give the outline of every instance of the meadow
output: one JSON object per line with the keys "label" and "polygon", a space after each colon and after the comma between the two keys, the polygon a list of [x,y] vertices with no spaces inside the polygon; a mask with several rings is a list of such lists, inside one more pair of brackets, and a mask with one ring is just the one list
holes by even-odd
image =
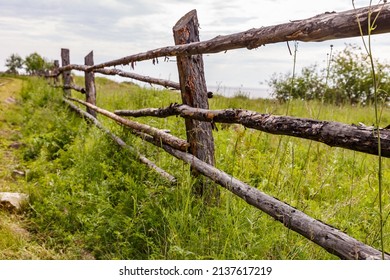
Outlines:
{"label": "meadow", "polygon": [[[102,116],[98,118],[104,125],[158,165],[176,177],[178,182],[174,186],[140,163],[131,152],[120,149],[104,134],[69,110],[62,101],[62,90],[49,87],[46,81],[28,77],[19,98],[22,110],[17,114],[8,116],[8,121],[19,123],[24,147],[17,152],[26,175],[18,186],[31,195],[30,206],[23,215],[28,231],[33,234],[34,241],[68,259],[316,259],[338,259],[323,249],[221,188],[221,199],[219,205],[206,205],[192,191],[194,180],[187,165],[131,134],[127,130]],[[376,156],[327,146],[323,144],[286,136],[273,135],[235,125],[217,124],[218,130],[214,130],[217,168],[283,201],[371,246],[380,249],[380,240],[377,171],[378,161]],[[334,105],[297,100],[285,103],[264,99],[250,99],[241,93],[230,99],[216,94],[209,100],[211,109],[239,108],[278,115],[288,115],[336,121],[351,124],[363,123],[370,126],[375,122],[374,108],[370,106]],[[131,83],[119,83],[98,76],[96,80],[97,94],[97,105],[109,110],[165,107],[172,103],[180,103],[180,94],[174,91],[143,88]],[[162,119],[147,117],[136,120],[163,129],[169,129],[172,134],[185,139],[184,120],[178,117]],[[383,159],[384,238],[386,251],[390,252],[388,217],[390,213],[389,198],[389,159]],[[387,108],[381,108],[381,127],[390,124],[390,114]],[[72,92],[73,96],[85,99],[80,93]],[[83,84],[82,78],[75,77],[77,84]]]}

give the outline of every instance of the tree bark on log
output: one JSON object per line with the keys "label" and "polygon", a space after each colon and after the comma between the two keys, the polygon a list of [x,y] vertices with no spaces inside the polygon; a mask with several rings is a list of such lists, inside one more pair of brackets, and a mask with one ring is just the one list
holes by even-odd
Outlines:
{"label": "tree bark on log", "polygon": [[128,150],[138,158],[140,162],[146,165],[150,168],[154,170],[160,175],[167,180],[172,184],[174,184],[177,182],[176,178],[164,170],[159,167],[154,163],[143,155],[139,153],[132,147],[128,145],[119,137],[114,134],[109,130],[102,125],[94,116],[84,111],[78,107],[68,100],[64,99],[63,100],[72,110],[76,112],[81,116],[87,119],[92,122],[92,123],[106,134],[110,136],[113,141],[122,148]]}
{"label": "tree bark on log", "polygon": [[[116,75],[137,80],[151,84],[155,84],[163,86],[169,88],[180,90],[180,84],[172,81],[145,76],[134,73],[127,72],[117,69],[96,69],[92,72],[108,75]],[[85,72],[89,72],[89,66],[83,65],[70,64],[65,67],[57,68],[56,72],[51,73],[53,74],[46,75],[46,77],[56,77],[61,74],[65,70],[75,70]]]}
{"label": "tree bark on log", "polygon": [[[70,87],[71,83],[71,69],[65,70],[61,70],[61,68],[58,68],[58,71],[62,72],[63,83],[64,87],[64,95],[66,96],[70,96],[71,94],[71,90],[67,87]],[[64,49],[64,47],[61,51],[62,68],[63,68],[70,64],[70,53],[69,49]]]}
{"label": "tree bark on log", "polygon": [[[96,105],[96,92],[95,81],[94,72],[84,72],[85,76],[85,88],[86,102],[87,102],[93,105]],[[88,66],[94,65],[93,52],[92,50],[85,58],[85,65]],[[96,118],[96,112],[93,110],[87,107],[87,112]]]}
{"label": "tree bark on log", "polygon": [[[240,124],[246,127],[262,131],[273,134],[284,135],[307,139],[323,143],[333,147],[339,147],[375,155],[378,155],[378,138],[377,131],[370,127],[355,125],[349,125],[337,122],[329,121],[321,121],[312,119],[283,116],[279,116],[268,114],[262,114],[257,112],[239,109],[213,110],[208,110],[195,108],[185,105],[174,104],[166,108],[158,109],[153,108],[138,110],[116,110],[114,113],[121,116],[131,116],[136,117],[147,116],[164,117],[178,115],[184,118],[189,118],[207,122],[234,123]],[[380,129],[381,151],[383,157],[390,157],[390,130],[386,129]]]}
{"label": "tree bark on log", "polygon": [[[209,108],[205,78],[204,74],[203,59],[201,55],[194,55],[190,56],[178,56],[177,61],[180,83],[182,99],[183,103],[189,106],[196,108],[208,109]],[[214,166],[214,143],[211,124],[190,119],[186,119],[185,124],[186,125],[187,139],[190,145],[190,152],[201,160]],[[181,45],[199,41],[198,21],[195,9],[181,18],[176,24],[173,29],[174,36],[176,45]]]}
{"label": "tree bark on log", "polygon": [[[377,260],[382,259],[382,253],[378,250],[367,245],[351,237],[337,229],[323,223],[309,216],[293,207],[250,186],[240,181],[228,174],[208,164],[201,161],[192,155],[176,150],[166,145],[162,145],[164,150],[187,163],[204,175],[213,180],[229,191],[246,201],[249,204],[259,209],[283,224],[286,227],[300,234],[315,243],[319,245],[329,252],[343,259],[348,259],[352,260],[356,259],[373,260]],[[384,254],[385,259],[390,260],[390,255]]]}
{"label": "tree bark on log", "polygon": [[187,151],[189,147],[189,143],[182,139],[176,137],[156,128],[143,124],[126,119],[118,116],[113,113],[81,100],[71,97],[66,98],[73,101],[74,101],[86,106],[95,111],[110,118],[115,121],[134,130],[146,133],[152,136],[157,139],[160,143],[164,143],[178,150],[183,151]]}
{"label": "tree bark on log", "polygon": [[57,85],[52,85],[52,87],[56,88],[60,88],[64,90],[66,89],[68,90],[72,89],[79,92],[83,94],[85,94],[85,88],[82,87],[75,84],[69,84],[71,85],[61,86],[59,85],[55,86]]}
{"label": "tree bark on log", "polygon": [[103,74],[108,75],[117,75],[123,77],[130,78],[151,84],[155,84],[163,86],[167,88],[171,88],[179,90],[180,88],[180,84],[178,83],[167,80],[155,78],[127,72],[117,69],[95,69],[94,72]]}
{"label": "tree bark on log", "polygon": [[79,92],[83,94],[87,93],[86,92],[85,88],[82,87],[75,84],[68,84],[70,85],[65,85],[64,84],[63,89],[72,89]]}
{"label": "tree bark on log", "polygon": [[65,71],[75,70],[84,72],[89,71],[91,66],[80,65],[76,64],[68,64],[68,65],[58,68],[59,73],[61,73]]}
{"label": "tree bark on log", "polygon": [[[177,56],[177,62],[180,84],[181,95],[183,103],[192,107],[205,109],[209,109],[206,83],[204,73],[203,57],[200,53],[196,55],[183,55]],[[189,152],[201,160],[211,165],[215,165],[214,146],[214,141],[211,124],[206,122],[202,122],[192,119],[185,119],[185,123],[187,136],[187,140],[190,145]],[[176,45],[183,45],[199,41],[199,32],[198,27],[199,25],[196,10],[192,10],[180,19],[173,28],[174,39]],[[218,189],[206,180],[199,180],[195,187],[195,191],[198,195],[207,197],[211,199],[218,196]],[[193,172],[193,176],[197,176],[197,172]]]}
{"label": "tree bark on log", "polygon": [[50,77],[52,77],[54,82],[54,86],[58,86],[59,84],[59,77],[58,79],[59,73],[58,69],[59,67],[59,60],[54,60],[53,65],[54,68],[51,74],[54,75]]}
{"label": "tree bark on log", "polygon": [[[390,3],[377,5],[337,13],[335,12],[328,12],[303,20],[294,20],[287,23],[265,27],[251,29],[246,31],[224,36],[218,36],[210,40],[182,45],[164,47],[106,62],[89,67],[88,71],[111,66],[121,65],[125,65],[139,61],[171,56],[200,54],[224,52],[228,50],[242,48],[253,49],[268,44],[289,41],[317,42],[326,40],[347,38],[361,36],[358,24],[358,19],[363,27],[368,27],[368,14],[372,12],[372,19],[380,12],[376,22],[376,28],[371,34],[378,34],[390,32]],[[367,33],[367,29],[363,28],[363,32]],[[63,70],[67,70],[72,69],[64,67]]]}

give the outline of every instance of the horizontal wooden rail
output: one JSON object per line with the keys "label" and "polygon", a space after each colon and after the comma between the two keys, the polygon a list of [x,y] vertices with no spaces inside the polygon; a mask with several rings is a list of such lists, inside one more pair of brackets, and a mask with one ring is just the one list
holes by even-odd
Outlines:
{"label": "horizontal wooden rail", "polygon": [[71,84],[69,85],[64,85],[63,88],[66,89],[72,89],[81,93],[85,94],[86,92],[85,88],[82,87],[75,84]]}
{"label": "horizontal wooden rail", "polygon": [[[353,238],[339,230],[309,216],[295,208],[240,181],[228,174],[200,160],[192,155],[174,149],[166,145],[162,145],[164,150],[189,164],[199,172],[219,184],[226,189],[244,200],[249,204],[259,209],[283,224],[286,227],[300,234],[309,240],[319,245],[331,253],[343,259],[354,259],[377,260],[382,259],[382,252],[363,243]],[[390,255],[384,253],[384,259],[390,260]]]}
{"label": "horizontal wooden rail", "polygon": [[94,72],[103,74],[108,75],[117,75],[123,77],[131,78],[140,81],[152,84],[155,84],[163,86],[167,88],[171,88],[179,90],[180,88],[180,84],[172,81],[145,76],[134,73],[127,72],[117,69],[96,69]]}
{"label": "horizontal wooden rail", "polygon": [[[333,147],[339,147],[375,155],[378,155],[378,137],[376,131],[372,128],[363,126],[349,125],[337,122],[327,121],[322,121],[311,119],[286,116],[279,116],[268,114],[262,114],[257,112],[239,109],[213,110],[194,108],[184,105],[174,104],[166,108],[158,109],[126,110],[116,110],[114,113],[121,116],[131,116],[136,117],[147,116],[164,117],[176,115],[186,118],[195,119],[201,121],[227,123],[235,123],[243,125],[246,127],[262,131],[273,134],[283,135],[287,135],[321,142]],[[386,129],[381,129],[380,135],[381,140],[382,157],[390,157],[390,130]]]}
{"label": "horizontal wooden rail", "polygon": [[[210,40],[182,45],[170,46],[159,48],[94,65],[83,69],[82,71],[90,71],[101,68],[120,65],[126,65],[140,61],[172,56],[201,54],[222,52],[233,49],[244,48],[253,49],[268,44],[289,41],[294,41],[314,42],[360,36],[361,34],[357,23],[358,19],[363,27],[363,32],[367,33],[368,19],[368,14],[372,12],[373,18],[380,12],[376,22],[376,27],[372,34],[390,33],[390,3],[387,4],[379,5],[341,12],[338,13],[334,12],[321,14],[304,20],[297,20],[282,24],[252,29],[246,31],[224,36],[218,36]],[[73,64],[68,66],[60,67],[61,71],[75,69]]]}
{"label": "horizontal wooden rail", "polygon": [[368,14],[371,13],[373,18],[379,13],[376,23],[376,27],[372,34],[390,33],[390,3],[384,4],[336,13],[334,12],[321,14],[307,19],[292,21],[288,23],[248,30],[243,32],[222,36],[218,36],[210,40],[180,45],[170,46],[164,47],[98,64],[90,66],[73,64],[70,64],[56,69],[54,74],[46,77],[53,77],[58,75],[64,71],[77,70],[86,72],[93,71],[111,75],[117,75],[177,89],[180,88],[179,84],[174,82],[130,73],[115,69],[102,69],[106,67],[131,64],[134,68],[134,62],[152,59],[155,61],[160,57],[214,53],[241,48],[253,49],[268,44],[289,41],[299,41],[312,42],[361,36],[361,32],[358,26],[358,19],[360,22],[364,33],[367,33],[368,19]]}
{"label": "horizontal wooden rail", "polygon": [[[135,133],[140,134],[142,138],[156,145],[163,148],[166,152],[191,165],[191,167],[247,202],[249,204],[259,209],[283,224],[286,227],[298,233],[327,250],[329,252],[343,259],[348,259],[352,260],[356,259],[375,260],[382,259],[382,252],[363,243],[351,237],[345,233],[309,216],[295,208],[273,197],[268,195],[253,187],[212,166],[185,152],[176,149],[169,145],[163,144],[153,136],[147,133],[136,130]],[[103,109],[98,110],[97,106],[90,106],[98,112],[105,114]],[[67,98],[81,103],[85,106],[84,101]],[[390,260],[390,255],[384,254],[385,259]],[[91,116],[95,123],[96,119]]]}
{"label": "horizontal wooden rail", "polygon": [[[86,92],[85,88],[82,87],[78,85],[74,84],[69,84],[71,85],[62,85],[64,86],[56,85],[52,85],[52,87],[56,88],[60,88],[65,90],[69,90],[70,89],[74,90],[83,94],[87,93]],[[46,75],[45,77],[47,77]]]}
{"label": "horizontal wooden rail", "polygon": [[79,103],[103,115],[104,115],[129,128],[137,131],[146,133],[152,136],[156,139],[161,143],[164,143],[175,148],[182,151],[186,151],[189,147],[189,143],[182,139],[176,137],[163,131],[145,124],[138,123],[121,117],[111,112],[81,100],[71,97],[65,97],[68,99]]}
{"label": "horizontal wooden rail", "polygon": [[[179,83],[168,80],[150,77],[128,72],[122,70],[116,69],[95,69],[94,72],[106,75],[117,75],[119,76],[133,79],[147,83],[152,84],[160,85],[167,88],[177,89],[178,90],[181,88]],[[89,66],[73,64],[66,65],[66,71],[73,70],[87,72]],[[53,73],[44,75],[47,78],[56,78],[64,71],[65,67],[54,69]],[[74,89],[80,91],[76,88],[72,88],[71,86],[67,86],[69,87],[64,89]]]}
{"label": "horizontal wooden rail", "polygon": [[67,99],[62,100],[74,111],[78,113],[78,114],[92,122],[92,123],[106,134],[110,136],[112,140],[122,148],[128,150],[138,158],[140,162],[146,165],[155,171],[171,183],[173,184],[177,182],[176,178],[164,170],[159,167],[154,163],[147,158],[132,147],[128,145],[119,137],[114,134],[106,128],[93,116],[87,112],[84,111],[75,105]]}

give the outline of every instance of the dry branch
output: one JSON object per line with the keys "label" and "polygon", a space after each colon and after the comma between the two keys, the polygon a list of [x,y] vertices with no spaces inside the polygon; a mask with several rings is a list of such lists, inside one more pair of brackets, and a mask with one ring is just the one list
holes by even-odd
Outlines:
{"label": "dry branch", "polygon": [[57,70],[59,71],[57,73],[58,75],[64,72],[65,71],[75,70],[84,72],[89,71],[89,66],[74,64],[68,64],[68,65],[61,67],[60,66]]}
{"label": "dry branch", "polygon": [[[343,124],[343,123],[285,116],[279,116],[268,114],[262,114],[257,112],[239,109],[213,110],[209,110],[190,107],[186,105],[179,105],[175,104],[166,108],[158,109],[151,108],[147,109],[131,111],[127,110],[116,110],[115,114],[123,116],[131,116],[135,117],[146,116],[165,117],[174,115],[178,115],[185,118],[195,119],[199,121],[242,124],[246,127],[262,131],[273,134],[285,135],[317,141],[333,147],[340,147],[365,153],[378,155],[378,137],[376,132],[373,128],[361,126]],[[382,156],[386,157],[390,157],[390,130],[386,129],[381,129],[380,135],[381,141]]]}
{"label": "dry branch", "polygon": [[165,118],[171,116],[180,115],[180,108],[190,108],[194,110],[196,110],[196,109],[186,105],[173,104],[168,107],[164,108],[148,108],[136,110],[116,110],[113,112],[117,115],[121,116],[138,117],[143,117],[150,116],[154,117]]}
{"label": "dry branch", "polygon": [[54,70],[53,71],[44,75],[45,78],[54,78],[58,77],[61,73],[61,72]]}
{"label": "dry branch", "polygon": [[70,97],[67,97],[67,99],[75,101],[95,111],[112,119],[121,124],[137,131],[143,132],[148,134],[152,136],[160,142],[166,144],[175,148],[182,151],[186,151],[189,147],[188,142],[182,139],[176,137],[156,128],[143,124],[126,119],[118,116],[113,113],[101,108],[78,99]]}
{"label": "dry branch", "polygon": [[85,94],[86,92],[85,88],[82,87],[75,84],[71,84],[69,85],[65,85],[64,84],[63,89],[72,89],[81,93]]}
{"label": "dry branch", "polygon": [[97,69],[93,72],[109,75],[118,75],[124,77],[130,78],[144,82],[152,84],[155,84],[163,86],[167,88],[180,89],[180,84],[178,83],[167,80],[149,77],[133,73],[126,72],[118,69]]}
{"label": "dry branch", "polygon": [[[384,4],[336,13],[337,12],[329,12],[306,19],[302,20],[295,20],[287,23],[271,26],[252,29],[243,32],[222,36],[218,36],[210,40],[182,45],[164,47],[137,54],[132,55],[95,65],[84,70],[90,71],[101,68],[119,65],[125,65],[139,61],[164,57],[183,55],[188,55],[223,52],[229,50],[241,48],[253,49],[268,44],[295,40],[298,41],[311,42],[360,36],[360,32],[357,21],[358,17],[362,26],[368,26],[368,14],[371,10],[374,18],[381,9],[381,11],[376,22],[376,28],[372,34],[378,34],[390,32],[390,4]],[[61,68],[62,71],[74,69],[73,65]]]}
{"label": "dry branch", "polygon": [[[289,205],[274,198],[234,178],[230,175],[210,165],[203,162],[190,154],[175,150],[168,146],[163,145],[164,150],[191,165],[191,167],[219,184],[244,200],[249,204],[261,210],[280,222],[286,227],[298,233],[327,250],[329,252],[343,259],[376,259],[378,260],[382,258],[381,252],[351,237],[337,229],[323,223],[311,217]],[[389,255],[385,253],[385,259],[390,259]]]}
{"label": "dry branch", "polygon": [[159,167],[143,155],[139,153],[132,147],[128,145],[119,137],[114,134],[109,130],[102,125],[94,116],[84,111],[78,107],[68,100],[64,99],[64,102],[73,110],[83,117],[87,119],[93,123],[97,127],[112,138],[113,141],[118,144],[121,148],[129,150],[133,154],[138,158],[140,162],[146,165],[150,168],[154,170],[163,177],[173,184],[178,180],[174,177],[164,170]]}
{"label": "dry branch", "polygon": [[[137,80],[151,84],[155,84],[163,86],[167,88],[180,89],[180,84],[172,81],[145,76],[134,73],[127,72],[117,69],[95,69],[94,72],[103,74],[108,75],[116,75]],[[84,65],[68,64],[70,65],[56,69],[56,72],[51,74],[46,75],[46,77],[55,77],[61,74],[62,71],[69,70],[76,70],[86,72],[88,73],[89,67]]]}

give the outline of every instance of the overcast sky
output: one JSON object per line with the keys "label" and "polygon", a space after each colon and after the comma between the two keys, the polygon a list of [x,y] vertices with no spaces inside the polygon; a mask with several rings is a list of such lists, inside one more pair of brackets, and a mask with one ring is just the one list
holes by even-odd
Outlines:
{"label": "overcast sky", "polygon": [[[60,48],[70,48],[71,63],[83,64],[85,55],[90,51],[94,50],[95,64],[165,46],[173,45],[172,28],[180,17],[192,9],[197,9],[201,40],[207,40],[219,35],[225,35],[247,30],[311,17],[321,13],[334,11],[338,12],[353,9],[351,0],[297,0],[293,1],[279,0],[205,0],[189,1],[167,0],[85,0],[81,1],[71,0],[0,0],[0,72],[5,70],[5,59],[15,52],[23,57],[35,51],[50,60],[60,59]],[[209,86],[255,88],[264,87],[273,73],[285,73],[292,70],[292,58],[285,43],[268,45],[254,50],[235,50],[224,53],[204,56],[206,80]],[[320,43],[299,43],[297,62],[298,68],[315,64],[324,65],[332,43],[335,51],[341,51],[346,43],[355,43],[361,46],[361,38],[331,41]],[[178,81],[176,63],[160,61],[159,65],[153,65],[150,61],[138,63],[134,71],[125,66],[124,70],[154,77]],[[374,36],[374,56],[385,58],[390,52],[389,35]],[[368,6],[369,0],[355,0],[357,7]]]}

